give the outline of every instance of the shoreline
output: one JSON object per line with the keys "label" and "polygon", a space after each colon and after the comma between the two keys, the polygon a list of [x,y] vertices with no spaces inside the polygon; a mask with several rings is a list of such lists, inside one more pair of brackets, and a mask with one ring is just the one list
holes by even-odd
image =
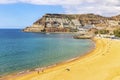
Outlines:
{"label": "shoreline", "polygon": [[[92,40],[93,46],[90,46],[93,48],[89,48],[91,49],[87,51],[83,54],[79,56],[66,60],[61,62],[55,63],[55,64],[43,67],[40,67],[31,69],[27,69],[19,72],[20,71],[17,72],[9,73],[5,75],[0,75],[0,80],[5,77],[12,76],[20,75],[25,74],[27,74],[33,72],[39,71],[40,72],[44,70],[45,70],[56,67],[61,65],[65,65],[65,64],[73,62],[80,59],[81,58],[88,55],[93,51],[94,51],[94,50],[96,47],[96,43],[94,39],[89,39]],[[50,32],[50,34],[51,34],[51,33]],[[54,34],[54,33],[53,32],[53,34]]]}
{"label": "shoreline", "polygon": [[28,33],[41,33],[48,34],[46,33],[54,34],[58,34],[56,33],[61,34],[68,34],[77,33],[79,32],[27,32],[23,31],[21,32]]}
{"label": "shoreline", "polygon": [[5,76],[5,78],[1,79],[0,80],[119,80],[120,78],[120,62],[119,64],[120,58],[120,53],[119,55],[120,49],[119,50],[120,44],[120,40],[116,40],[107,38],[95,38],[93,39],[96,44],[95,47],[96,48],[92,50],[86,54],[78,58],[71,61],[66,62],[49,67],[41,71],[31,71],[27,73],[20,74],[17,75]]}

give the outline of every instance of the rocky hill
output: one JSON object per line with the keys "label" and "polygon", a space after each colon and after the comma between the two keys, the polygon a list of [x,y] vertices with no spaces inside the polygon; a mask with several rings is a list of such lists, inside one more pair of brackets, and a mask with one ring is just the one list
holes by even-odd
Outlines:
{"label": "rocky hill", "polygon": [[42,18],[33,23],[33,25],[25,28],[23,31],[28,32],[73,32],[78,31],[76,30],[80,27],[83,27],[89,25],[93,26],[94,28],[101,27],[107,28],[110,27],[110,28],[113,27],[120,27],[120,15],[110,17],[106,17],[94,14],[45,14]]}

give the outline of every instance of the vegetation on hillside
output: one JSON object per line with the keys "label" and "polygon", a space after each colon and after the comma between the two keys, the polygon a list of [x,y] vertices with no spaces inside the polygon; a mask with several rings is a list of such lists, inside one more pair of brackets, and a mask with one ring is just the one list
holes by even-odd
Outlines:
{"label": "vegetation on hillside", "polygon": [[94,33],[96,34],[109,34],[109,30],[99,30]]}
{"label": "vegetation on hillside", "polygon": [[116,37],[120,37],[120,29],[116,29],[118,30],[114,30],[114,34]]}

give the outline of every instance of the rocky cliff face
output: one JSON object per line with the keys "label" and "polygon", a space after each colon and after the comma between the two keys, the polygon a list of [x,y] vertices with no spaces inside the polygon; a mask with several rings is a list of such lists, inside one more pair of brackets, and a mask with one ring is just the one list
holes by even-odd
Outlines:
{"label": "rocky cliff face", "polygon": [[120,15],[109,17],[104,17],[99,15],[91,14],[47,14],[45,15],[40,19],[33,23],[33,25],[25,28],[23,31],[28,32],[69,32],[73,31],[73,32],[77,30],[79,26],[80,27],[83,27],[87,25],[91,25],[93,26],[94,24],[94,27],[120,27]]}

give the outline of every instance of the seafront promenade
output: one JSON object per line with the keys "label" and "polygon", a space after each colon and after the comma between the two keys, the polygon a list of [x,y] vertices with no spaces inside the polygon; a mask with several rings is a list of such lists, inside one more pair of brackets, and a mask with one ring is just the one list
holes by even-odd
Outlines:
{"label": "seafront promenade", "polygon": [[75,60],[68,62],[63,63],[47,69],[38,71],[31,71],[27,73],[17,74],[19,75],[13,75],[5,76],[5,78],[1,80],[120,80],[120,47],[120,40],[116,40],[104,38],[94,38],[94,40],[96,44],[96,48],[92,51],[85,55]]}

